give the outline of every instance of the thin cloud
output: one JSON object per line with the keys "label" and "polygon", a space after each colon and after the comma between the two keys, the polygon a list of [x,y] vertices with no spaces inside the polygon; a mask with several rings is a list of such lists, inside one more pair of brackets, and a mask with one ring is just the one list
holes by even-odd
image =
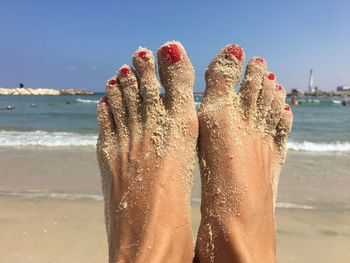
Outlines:
{"label": "thin cloud", "polygon": [[90,65],[89,68],[91,70],[96,70],[99,68],[95,65]]}
{"label": "thin cloud", "polygon": [[76,66],[72,65],[64,65],[64,66],[60,68],[60,70],[72,72],[75,71],[79,70],[78,69]]}

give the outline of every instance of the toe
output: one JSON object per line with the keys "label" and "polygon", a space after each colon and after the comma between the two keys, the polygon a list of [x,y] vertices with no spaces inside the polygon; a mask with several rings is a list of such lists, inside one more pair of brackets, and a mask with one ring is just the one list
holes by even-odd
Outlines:
{"label": "toe", "polygon": [[108,141],[109,141],[114,137],[115,131],[115,126],[112,113],[109,109],[108,100],[106,96],[105,96],[103,97],[102,97],[98,105],[98,112],[97,110],[98,115],[97,117],[99,128],[99,141],[102,143]]}
{"label": "toe", "polygon": [[140,48],[133,54],[133,64],[138,74],[141,94],[142,98],[143,106],[143,112],[145,113],[146,119],[154,114],[156,110],[160,104],[160,85],[157,79],[156,73],[155,62],[153,55],[151,51],[145,48]]}
{"label": "toe", "polygon": [[176,116],[190,112],[195,113],[195,108],[193,95],[194,75],[194,69],[183,47],[180,42],[171,41],[173,42],[168,42],[159,48],[158,53],[158,61],[160,80],[165,89],[165,106],[171,116]]}
{"label": "toe", "polygon": [[242,107],[245,115],[249,118],[256,110],[256,104],[259,92],[262,90],[263,81],[266,74],[266,70],[267,64],[262,58],[258,57],[253,57],[249,62],[246,68],[244,79],[241,85],[240,92],[241,99],[242,103]]}
{"label": "toe", "polygon": [[284,110],[282,114],[282,116],[276,128],[276,133],[275,140],[278,145],[285,145],[285,141],[289,134],[291,130],[293,119],[293,115],[290,106],[287,104],[285,104]]}
{"label": "toe", "polygon": [[244,61],[245,55],[243,50],[240,46],[236,45],[227,45],[219,52],[209,65],[207,69],[205,74],[206,80],[206,89],[205,94],[203,100],[206,103],[210,101],[214,101],[220,97],[223,98],[231,98],[233,94],[235,94],[234,88],[237,84],[241,77],[242,69]]}
{"label": "toe", "polygon": [[266,72],[264,76],[262,84],[262,87],[259,93],[257,100],[257,113],[259,120],[259,121],[264,122],[266,121],[266,117],[271,108],[271,104],[274,97],[274,92],[276,87],[276,83],[275,76],[272,72]]}
{"label": "toe", "polygon": [[128,132],[127,125],[127,108],[125,100],[124,100],[120,84],[116,78],[115,76],[107,81],[106,88],[106,95],[108,99],[109,107],[112,113],[114,121],[116,127],[116,131],[118,135],[118,137],[124,137],[126,136]]}
{"label": "toe", "polygon": [[267,127],[270,132],[275,133],[276,131],[276,127],[280,120],[284,111],[285,105],[286,92],[285,91],[281,85],[279,85],[275,88],[274,92],[274,96],[271,104],[271,108],[270,110],[267,114]]}
{"label": "toe", "polygon": [[130,130],[132,130],[139,127],[140,123],[140,97],[137,79],[134,72],[129,65],[123,65],[118,72],[118,78],[124,98],[125,99],[128,112],[128,118],[127,123],[129,124]]}

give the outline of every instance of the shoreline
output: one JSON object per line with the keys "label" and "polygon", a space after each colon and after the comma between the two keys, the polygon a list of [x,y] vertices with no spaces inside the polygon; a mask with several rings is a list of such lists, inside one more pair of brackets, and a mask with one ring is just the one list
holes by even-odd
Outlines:
{"label": "shoreline", "polygon": [[[72,147],[34,147],[0,147],[0,166],[2,170],[0,174],[0,196],[13,195],[39,197],[49,197],[61,199],[93,199],[102,200],[102,194],[100,184],[100,177],[94,147],[90,146]],[[282,206],[289,208],[298,207],[322,209],[350,209],[350,193],[347,188],[350,183],[350,176],[347,168],[350,161],[350,153],[317,153],[289,151],[286,162],[281,174],[277,202]],[[200,200],[200,183],[198,164],[195,171],[192,200]]]}
{"label": "shoreline", "polygon": [[[0,191],[0,198],[16,198],[22,200],[32,201],[41,200],[51,200],[66,201],[103,202],[104,198],[102,194],[78,194],[59,192],[48,192],[30,191],[20,192],[4,191]],[[312,210],[316,210],[321,208],[315,207],[308,205],[292,203],[282,202],[276,202],[276,209],[293,209]],[[191,198],[191,205],[197,206],[201,204],[200,198],[193,197],[195,198]],[[322,210],[327,209],[326,207]],[[338,208],[340,210],[344,210],[339,208]]]}

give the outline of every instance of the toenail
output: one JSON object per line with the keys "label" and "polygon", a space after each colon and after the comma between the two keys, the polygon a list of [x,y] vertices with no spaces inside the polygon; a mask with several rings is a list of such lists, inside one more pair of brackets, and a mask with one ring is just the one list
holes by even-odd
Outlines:
{"label": "toenail", "polygon": [[100,101],[104,103],[108,103],[108,100],[106,96],[103,96]]}
{"label": "toenail", "polygon": [[130,70],[128,67],[124,67],[119,70],[121,71],[119,71],[122,76],[127,76],[125,75],[129,74]]}
{"label": "toenail", "polygon": [[236,45],[230,45],[227,50],[229,53],[230,54],[226,54],[225,57],[227,60],[232,54],[238,61],[242,61],[241,60],[243,56],[243,50],[240,46]]}
{"label": "toenail", "polygon": [[110,86],[115,85],[117,84],[117,80],[113,79],[111,79],[111,81],[110,79],[108,83]]}
{"label": "toenail", "polygon": [[254,59],[256,60],[255,61],[259,62],[260,63],[264,64],[265,62],[263,58],[258,57]]}
{"label": "toenail", "polygon": [[277,90],[279,91],[283,91],[284,90],[283,87],[284,86],[278,85],[277,86]]}
{"label": "toenail", "polygon": [[290,107],[289,104],[285,104],[285,109],[286,111],[290,111]]}
{"label": "toenail", "polygon": [[138,57],[142,58],[146,58],[147,54],[147,52],[145,51],[139,51],[137,54]]}
{"label": "toenail", "polygon": [[275,79],[275,75],[274,74],[270,72],[268,76],[269,81],[270,80],[274,80]]}
{"label": "toenail", "polygon": [[181,54],[179,48],[176,44],[169,44],[162,47],[161,48],[161,52],[165,59],[172,63],[173,64],[177,62],[181,59]]}

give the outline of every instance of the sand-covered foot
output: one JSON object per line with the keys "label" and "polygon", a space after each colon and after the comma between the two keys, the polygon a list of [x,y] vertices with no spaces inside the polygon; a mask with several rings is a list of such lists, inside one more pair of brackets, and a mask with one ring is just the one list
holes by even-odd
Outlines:
{"label": "sand-covered foot", "polygon": [[289,106],[285,104],[285,92],[282,86],[276,84],[275,74],[267,71],[267,65],[264,59],[257,57],[252,58],[248,64],[238,94],[234,88],[240,79],[245,56],[242,48],[236,45],[230,45],[223,48],[210,64],[206,72],[206,90],[199,114],[199,154],[202,182],[202,199],[201,208],[202,218],[197,243],[197,258],[201,263],[210,262],[275,262],[275,252],[276,240],[274,210],[278,177],[285,158],[286,138],[291,128],[292,114]]}
{"label": "sand-covered foot", "polygon": [[166,90],[164,102],[160,97],[160,85],[157,79],[154,58],[152,52],[144,48],[139,48],[133,55],[133,68],[127,65],[122,66],[115,77],[107,81],[106,97],[102,98],[98,108],[99,136],[97,144],[97,153],[102,179],[102,183],[105,200],[105,214],[109,248],[109,262],[192,262],[193,254],[193,244],[190,220],[190,195],[198,129],[198,123],[193,98],[194,70],[184,49],[179,42],[168,42],[158,50],[158,60],[160,80]]}

